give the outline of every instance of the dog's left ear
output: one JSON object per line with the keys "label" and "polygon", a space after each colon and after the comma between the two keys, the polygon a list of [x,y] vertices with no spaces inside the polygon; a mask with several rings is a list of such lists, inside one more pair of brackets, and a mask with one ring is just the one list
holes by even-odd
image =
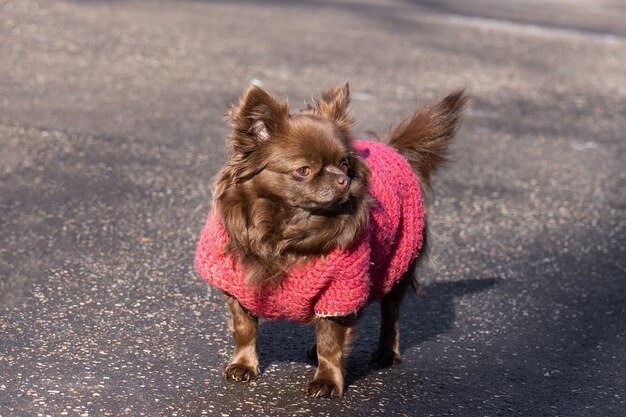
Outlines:
{"label": "dog's left ear", "polygon": [[354,125],[354,119],[349,115],[350,92],[348,81],[332,89],[322,92],[321,98],[317,103],[317,108],[320,113],[328,118],[336,124],[339,129],[347,133]]}

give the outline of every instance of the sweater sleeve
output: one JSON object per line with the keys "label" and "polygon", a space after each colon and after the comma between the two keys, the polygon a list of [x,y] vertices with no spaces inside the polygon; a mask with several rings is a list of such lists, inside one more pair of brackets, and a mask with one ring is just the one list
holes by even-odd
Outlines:
{"label": "sweater sleeve", "polygon": [[195,266],[203,279],[211,284],[228,292],[232,293],[234,290],[242,285],[241,273],[232,255],[225,254],[224,247],[228,240],[226,233],[219,221],[217,214],[212,210],[208,216],[204,226],[196,249]]}
{"label": "sweater sleeve", "polygon": [[351,248],[337,254],[336,258],[328,259],[327,273],[332,275],[325,281],[329,283],[322,291],[314,306],[314,312],[317,317],[345,316],[355,312],[367,304],[370,291],[370,284],[369,273],[371,248],[370,244],[371,232],[371,226],[367,226],[358,242]]}

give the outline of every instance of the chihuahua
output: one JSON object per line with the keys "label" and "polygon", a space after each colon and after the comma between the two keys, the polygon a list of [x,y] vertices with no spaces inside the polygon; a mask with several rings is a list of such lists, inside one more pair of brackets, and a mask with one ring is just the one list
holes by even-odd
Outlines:
{"label": "chihuahua", "polygon": [[377,141],[354,140],[352,133],[354,121],[349,112],[350,92],[347,83],[326,91],[300,112],[290,113],[288,103],[256,86],[250,86],[236,105],[231,106],[228,115],[232,129],[227,141],[230,148],[228,159],[217,175],[214,183],[213,208],[202,232],[196,255],[196,266],[203,278],[224,291],[227,305],[231,313],[235,347],[231,362],[224,369],[224,377],[240,381],[255,380],[259,374],[256,346],[259,317],[315,323],[316,343],[308,352],[319,364],[306,392],[313,397],[342,397],[344,389],[345,363],[357,319],[363,307],[380,299],[381,325],[378,345],[371,360],[382,366],[389,366],[400,361],[398,322],[401,301],[409,288],[417,290],[416,269],[426,252],[427,226],[422,191],[429,188],[433,172],[446,158],[448,148],[456,132],[467,98],[463,91],[454,92],[441,100],[425,105]]}

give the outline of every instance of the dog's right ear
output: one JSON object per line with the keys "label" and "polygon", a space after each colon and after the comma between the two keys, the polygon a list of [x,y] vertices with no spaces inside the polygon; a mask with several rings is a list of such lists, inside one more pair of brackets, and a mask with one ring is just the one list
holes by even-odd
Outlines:
{"label": "dog's right ear", "polygon": [[245,91],[238,104],[230,107],[228,114],[233,130],[230,140],[235,151],[246,154],[252,151],[260,144],[269,140],[272,136],[282,133],[286,127],[289,111],[288,103],[254,85],[250,85]]}
{"label": "dog's right ear", "polygon": [[321,98],[317,103],[317,107],[320,113],[335,123],[339,129],[347,133],[349,133],[355,122],[349,113],[350,94],[350,90],[348,82],[333,88],[322,92]]}

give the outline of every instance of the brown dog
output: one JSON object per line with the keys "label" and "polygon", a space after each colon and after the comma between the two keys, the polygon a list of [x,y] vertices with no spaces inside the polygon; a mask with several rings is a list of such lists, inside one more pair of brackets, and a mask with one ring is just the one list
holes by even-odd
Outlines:
{"label": "brown dog", "polygon": [[[307,108],[291,115],[287,103],[255,86],[248,87],[238,105],[230,107],[229,116],[233,129],[228,140],[231,150],[228,161],[215,178],[214,208],[228,237],[225,249],[246,272],[246,284],[259,290],[276,285],[294,268],[301,268],[338,248],[348,250],[355,244],[368,226],[373,205],[368,186],[372,174],[366,161],[353,148],[351,129],[354,123],[348,112],[349,88],[347,83],[325,93]],[[418,110],[387,135],[386,142],[407,159],[422,186],[430,187],[431,174],[446,157],[447,148],[456,131],[466,98],[460,91]],[[315,316],[317,343],[310,352],[318,359],[318,368],[308,388],[308,395],[341,397],[344,387],[344,365],[358,312],[339,317]],[[255,379],[258,374],[258,359],[256,351],[258,319],[233,296],[226,292],[226,302],[231,312],[235,346],[232,362],[223,370],[227,378],[243,381]],[[382,317],[379,343],[372,359],[376,363],[387,367],[400,360],[398,328],[399,306],[408,288],[416,285],[414,278],[419,256],[411,262],[400,279],[380,300]],[[426,230],[424,226],[421,253],[426,249]]]}

